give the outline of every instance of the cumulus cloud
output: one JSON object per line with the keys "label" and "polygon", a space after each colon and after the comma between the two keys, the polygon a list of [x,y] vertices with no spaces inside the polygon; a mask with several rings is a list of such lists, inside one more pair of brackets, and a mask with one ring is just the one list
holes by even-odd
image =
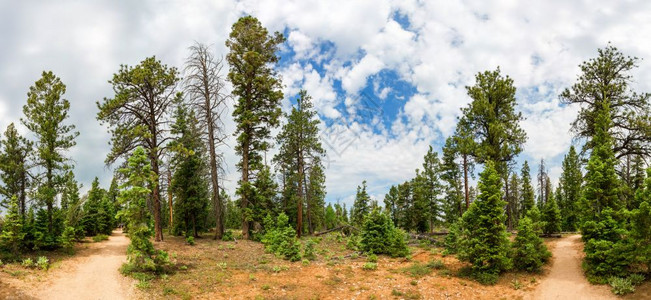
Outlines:
{"label": "cumulus cloud", "polygon": [[[103,165],[109,136],[94,118],[96,101],[113,95],[108,80],[121,64],[135,65],[147,56],[155,55],[168,65],[181,67],[187,55],[187,47],[196,41],[210,44],[217,55],[226,55],[224,42],[238,17],[248,14],[256,16],[269,30],[287,33],[286,53],[278,70],[283,79],[286,111],[299,89],[305,89],[313,96],[315,105],[325,123],[323,134],[336,132],[341,139],[354,141],[346,149],[329,149],[330,164],[327,173],[328,201],[350,201],[356,186],[367,178],[372,195],[382,195],[390,184],[408,180],[419,165],[429,144],[439,149],[445,137],[452,133],[461,108],[470,102],[464,87],[473,84],[475,73],[499,67],[513,79],[518,90],[518,106],[526,119],[522,124],[529,137],[521,158],[536,161],[543,157],[550,162],[552,176],[557,177],[559,160],[570,145],[569,122],[574,118],[577,108],[559,105],[557,95],[562,89],[571,85],[579,73],[578,64],[596,55],[596,49],[610,41],[625,53],[645,58],[635,72],[634,90],[651,91],[651,40],[640,38],[640,33],[651,31],[651,2],[640,1],[587,3],[555,0],[535,3],[506,1],[480,2],[398,0],[323,1],[315,0],[269,0],[165,2],[118,2],[105,0],[89,2],[67,1],[31,3],[0,2],[0,75],[0,130],[10,122],[18,122],[28,87],[39,78],[41,70],[53,70],[68,86],[66,97],[72,104],[70,122],[76,124],[81,133],[77,146],[69,153],[77,161],[77,176],[88,186],[95,175],[107,185],[112,171]],[[238,178],[235,166],[238,159],[233,150],[234,138],[229,136],[230,147],[224,147],[227,171],[226,187],[232,194]],[[364,117],[363,92],[378,98],[377,104],[389,109]],[[414,93],[403,94],[396,81],[407,83]],[[380,81],[378,73],[389,71],[397,76]],[[231,133],[235,126],[227,113],[226,130]]]}

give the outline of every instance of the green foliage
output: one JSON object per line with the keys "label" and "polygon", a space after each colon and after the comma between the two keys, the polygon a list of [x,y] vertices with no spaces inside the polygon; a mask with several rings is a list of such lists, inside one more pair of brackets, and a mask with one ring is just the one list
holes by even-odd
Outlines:
{"label": "green foliage", "polygon": [[18,207],[18,198],[14,195],[9,204],[9,209],[2,225],[2,230],[0,233],[0,246],[5,249],[10,251],[12,254],[17,255],[22,247],[25,234],[23,231],[23,226]]}
{"label": "green foliage", "polygon": [[361,239],[359,235],[358,235],[352,234],[354,235],[349,236],[347,240],[346,241],[346,249],[352,250],[354,251],[358,251],[360,248]]}
{"label": "green foliage", "polygon": [[209,192],[206,178],[207,168],[203,158],[204,148],[201,138],[201,132],[194,112],[181,102],[177,108],[175,115],[176,120],[172,127],[172,134],[176,135],[175,139],[171,144],[174,154],[173,160],[176,165],[175,171],[171,181],[171,190],[175,197],[173,233],[177,235],[183,234],[198,237],[198,232],[208,230],[207,220],[209,213]]}
{"label": "green foliage", "polygon": [[104,241],[109,239],[109,236],[104,234],[99,234],[95,236],[93,236],[92,240],[95,242],[99,242]]}
{"label": "green foliage", "polygon": [[121,190],[118,200],[121,204],[123,208],[120,214],[127,223],[126,224],[131,242],[127,250],[127,263],[124,267],[126,273],[137,272],[154,272],[158,273],[163,272],[165,267],[169,264],[169,259],[167,253],[160,250],[156,250],[150,240],[152,233],[149,224],[151,221],[151,216],[147,206],[147,201],[151,193],[150,187],[156,183],[156,175],[152,172],[150,163],[143,148],[138,146],[128,161],[127,167],[119,170],[127,179]]}
{"label": "green foliage", "polygon": [[320,158],[325,154],[319,138],[319,127],[320,121],[312,103],[312,99],[305,90],[301,90],[294,106],[289,114],[285,114],[286,121],[276,139],[279,146],[279,153],[273,158],[285,176],[283,189],[292,189],[292,191],[284,191],[284,195],[295,195],[292,205],[296,207],[298,236],[301,236],[303,225],[302,221],[303,207],[307,203],[307,209],[305,213],[308,223],[308,229],[313,232],[315,226],[323,224],[323,211],[325,192],[325,176]]}
{"label": "green foliage", "polygon": [[377,263],[370,262],[366,262],[362,267],[363,270],[369,270],[367,271],[377,270]]}
{"label": "green foliage", "polygon": [[381,254],[386,254],[395,257],[404,257],[409,254],[409,250],[407,246],[405,234],[402,230],[395,228],[388,215],[383,213],[378,209],[374,209],[364,220],[361,234],[360,249],[361,250],[368,253]]}
{"label": "green foliage", "polygon": [[69,251],[74,247],[75,237],[76,232],[74,228],[70,226],[66,226],[60,238],[60,243],[62,247],[63,248]]}
{"label": "green foliage", "polygon": [[338,225],[337,222],[337,218],[336,213],[332,205],[332,204],[329,203],[326,208],[325,212],[324,221],[325,229],[330,229],[334,228]]}
{"label": "green foliage", "polygon": [[521,173],[521,189],[520,212],[520,216],[526,216],[528,213],[528,211],[535,207],[534,199],[535,195],[533,187],[531,181],[530,168],[527,161],[525,161],[522,168]]}
{"label": "green foliage", "polygon": [[96,176],[93,181],[86,200],[83,205],[83,216],[81,220],[81,223],[85,231],[86,236],[94,236],[100,234],[110,235],[113,228],[113,221],[115,217],[115,213],[112,212],[112,204],[109,208],[105,203],[105,197],[106,191],[99,186],[99,180]]}
{"label": "green foliage", "polygon": [[610,284],[612,289],[611,290],[614,294],[619,295],[624,295],[635,292],[635,288],[630,279],[626,278],[616,277],[611,277],[609,280],[609,284]]}
{"label": "green foliage", "polygon": [[57,237],[62,231],[59,224],[55,223],[60,220],[55,215],[55,202],[58,192],[65,181],[65,172],[70,168],[69,159],[63,155],[72,147],[76,145],[75,140],[79,133],[75,131],[75,126],[65,124],[70,106],[69,101],[62,98],[66,91],[66,87],[57,76],[50,71],[44,71],[41,78],[29,89],[27,103],[23,108],[25,118],[20,120],[36,137],[36,155],[34,164],[43,167],[40,176],[39,184],[36,189],[35,199],[45,207],[45,215],[43,219],[46,225],[41,231],[44,239],[40,241],[43,248],[58,248]]}
{"label": "green foliage", "polygon": [[236,126],[237,144],[234,149],[242,157],[237,167],[241,170],[242,176],[236,193],[241,197],[243,212],[243,237],[248,239],[251,219],[249,209],[256,206],[255,189],[249,182],[249,177],[263,166],[262,153],[268,149],[271,129],[278,126],[281,113],[280,102],[283,98],[281,81],[275,70],[274,65],[280,60],[276,53],[280,44],[284,42],[284,37],[278,32],[272,35],[262,25],[256,18],[249,16],[239,18],[233,25],[228,39],[225,44],[230,50],[226,57],[230,67],[228,78],[234,87],[232,93],[236,99],[233,115]]}
{"label": "green foliage", "polygon": [[448,233],[445,238],[444,242],[445,250],[445,254],[455,254],[458,252],[459,238],[461,228],[460,227],[462,221],[460,217],[457,221],[451,224],[448,230]]}
{"label": "green foliage", "polygon": [[43,270],[46,270],[50,267],[48,258],[44,256],[40,256],[40,258],[39,256],[35,265],[39,268]]}
{"label": "green foliage", "polygon": [[358,186],[355,199],[353,206],[351,210],[351,222],[354,224],[363,224],[366,217],[371,211],[370,204],[371,199],[366,190],[367,187],[365,179],[362,184],[362,186]]}
{"label": "green foliage", "polygon": [[514,267],[519,270],[523,270],[529,272],[537,272],[541,271],[542,266],[547,262],[551,255],[543,241],[539,236],[531,220],[527,216],[526,218],[521,219],[518,226],[518,232],[514,242],[512,255]]}
{"label": "green foliage", "polygon": [[34,267],[35,265],[34,261],[30,258],[27,258],[22,260],[21,264],[23,267],[30,268]]}
{"label": "green foliage", "polygon": [[370,262],[376,263],[378,262],[378,258],[376,254],[375,254],[372,253],[367,256],[367,261]]}
{"label": "green foliage", "polygon": [[311,261],[316,259],[316,254],[315,247],[316,243],[311,239],[308,239],[305,244],[304,249],[303,258],[307,259]]}
{"label": "green foliage", "polygon": [[595,216],[596,221],[586,221],[582,226],[582,233],[585,244],[584,248],[585,256],[585,264],[586,272],[590,280],[598,282],[603,282],[605,278],[612,276],[617,276],[621,277],[626,276],[629,272],[629,268],[634,258],[634,244],[628,236],[628,232],[618,220],[622,217],[610,208],[608,208]]}
{"label": "green foliage", "polygon": [[556,233],[561,231],[561,224],[562,222],[561,213],[555,199],[552,197],[548,199],[544,207],[542,218],[544,223],[543,232],[546,234]]}
{"label": "green foliage", "polygon": [[8,202],[11,202],[13,197],[17,197],[19,216],[24,217],[26,210],[26,206],[27,190],[31,184],[28,172],[29,168],[28,159],[32,151],[33,144],[19,134],[13,123],[9,123],[4,134],[5,139],[0,139],[0,197],[0,206],[6,207],[10,206]]}
{"label": "green foliage", "polygon": [[[605,104],[610,107],[607,118],[616,122],[612,124],[614,135],[610,149],[617,149],[617,155],[636,153],[641,153],[648,158],[651,154],[651,147],[648,146],[651,141],[651,120],[649,116],[651,112],[651,93],[637,93],[630,88],[636,81],[631,74],[638,65],[639,59],[635,57],[626,56],[615,47],[609,44],[604,48],[598,50],[598,56],[580,64],[581,72],[575,84],[558,95],[562,103],[569,104],[577,104],[581,107],[576,119],[572,123],[572,130],[578,138],[588,138],[583,150],[596,150],[603,145],[603,141],[593,138],[599,134],[600,126],[599,114]],[[609,178],[609,173],[603,175]]]}
{"label": "green foliage", "polygon": [[233,231],[229,229],[229,230],[224,231],[223,235],[222,236],[222,241],[234,241],[235,239],[233,233]]}
{"label": "green foliage", "polygon": [[478,162],[485,163],[492,161],[499,177],[506,178],[507,172],[507,163],[522,151],[522,146],[526,140],[526,134],[519,124],[523,119],[522,114],[515,111],[516,101],[515,95],[516,89],[510,76],[502,76],[499,66],[496,70],[479,73],[475,76],[476,81],[475,85],[466,87],[467,93],[473,99],[468,107],[462,109],[463,116],[459,121],[459,126],[467,129],[475,144],[472,154]]}
{"label": "green foliage", "polygon": [[187,236],[186,239],[186,243],[191,246],[195,245],[195,240],[193,236]]}
{"label": "green foliage", "polygon": [[569,152],[564,158],[562,165],[562,171],[560,179],[561,199],[558,203],[558,205],[561,211],[562,221],[562,230],[567,231],[575,231],[578,227],[578,215],[577,213],[579,200],[580,200],[583,177],[581,169],[580,159],[573,145],[571,146]]}
{"label": "green foliage", "polygon": [[501,185],[500,177],[490,161],[480,175],[478,186],[480,193],[477,198],[463,216],[462,220],[458,246],[458,256],[461,261],[471,262],[473,275],[481,282],[492,282],[492,278],[497,278],[500,273],[511,268],[511,261],[509,257],[510,247],[505,225],[504,207],[506,203],[502,200]]}
{"label": "green foliage", "polygon": [[276,222],[270,214],[265,219],[265,228],[266,232],[262,238],[262,242],[265,246],[266,251],[282,257],[285,259],[292,261],[297,261],[301,259],[300,252],[300,243],[296,237],[296,232],[288,223],[288,217],[283,213],[277,216]]}
{"label": "green foliage", "polygon": [[631,216],[631,236],[634,241],[635,254],[634,261],[649,272],[651,272],[651,167],[647,171],[647,177],[643,188],[638,189],[636,196],[636,201],[640,204],[638,208],[632,211]]}
{"label": "green foliage", "polygon": [[634,286],[640,285],[645,280],[645,276],[643,274],[639,274],[635,273],[630,275],[629,274],[628,278]]}

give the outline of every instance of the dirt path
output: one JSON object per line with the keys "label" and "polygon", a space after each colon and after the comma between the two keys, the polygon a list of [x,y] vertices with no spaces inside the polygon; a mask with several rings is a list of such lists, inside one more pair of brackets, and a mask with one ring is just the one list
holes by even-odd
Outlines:
{"label": "dirt path", "polygon": [[613,299],[617,299],[610,291],[608,287],[604,285],[600,286],[590,284],[584,276],[581,267],[581,255],[582,247],[580,235],[572,235],[563,238],[556,243],[556,247],[552,250],[554,261],[550,273],[545,277],[532,295],[531,299]]}
{"label": "dirt path", "polygon": [[103,242],[93,251],[87,255],[83,255],[70,261],[72,268],[62,268],[52,279],[49,285],[36,293],[36,298],[49,300],[62,299],[126,299],[133,298],[133,282],[119,273],[119,268],[126,260],[126,249],[130,240],[120,231],[114,231],[108,241]]}

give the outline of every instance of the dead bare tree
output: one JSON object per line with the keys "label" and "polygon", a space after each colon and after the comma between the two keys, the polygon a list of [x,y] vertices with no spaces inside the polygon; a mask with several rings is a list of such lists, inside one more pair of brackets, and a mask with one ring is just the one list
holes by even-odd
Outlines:
{"label": "dead bare tree", "polygon": [[210,159],[209,165],[210,169],[212,192],[212,198],[216,220],[215,239],[221,239],[224,231],[224,206],[220,194],[220,176],[221,154],[217,152],[217,148],[224,143],[226,136],[224,132],[224,124],[222,120],[222,115],[226,109],[228,94],[224,92],[225,88],[225,79],[221,74],[223,63],[223,58],[217,58],[209,51],[209,47],[200,43],[196,43],[189,48],[191,55],[186,59],[185,69],[185,91],[192,108],[196,111],[205,142],[208,146]]}

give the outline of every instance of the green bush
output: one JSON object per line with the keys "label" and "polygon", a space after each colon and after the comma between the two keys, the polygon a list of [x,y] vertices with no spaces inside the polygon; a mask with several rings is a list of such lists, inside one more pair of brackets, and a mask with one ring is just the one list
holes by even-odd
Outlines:
{"label": "green bush", "polygon": [[95,242],[99,242],[104,241],[109,239],[109,236],[105,234],[98,234],[94,236],[93,236],[92,240]]}
{"label": "green bush", "polygon": [[611,290],[614,294],[619,295],[624,295],[630,293],[634,293],[635,289],[630,279],[626,278],[615,277],[611,277],[609,281],[609,285],[610,284],[612,288]]}
{"label": "green bush", "polygon": [[76,237],[75,228],[70,226],[67,226],[60,237],[60,243],[63,248],[67,250],[71,250],[74,246],[74,242]]}
{"label": "green bush", "polygon": [[234,236],[233,231],[229,229],[224,232],[222,236],[222,241],[233,241],[235,240]]}
{"label": "green bush", "polygon": [[543,241],[534,230],[534,226],[530,218],[526,217],[519,221],[518,232],[513,245],[513,263],[516,269],[531,272],[539,272],[544,264],[547,262],[551,255]]}
{"label": "green bush", "polygon": [[30,258],[27,258],[22,260],[21,265],[24,267],[30,268],[35,266],[35,265],[34,261]]}
{"label": "green bush", "polygon": [[187,237],[186,238],[186,243],[191,246],[195,245],[195,241],[193,236],[189,236]]}
{"label": "green bush", "polygon": [[315,247],[313,247],[317,244],[311,239],[308,239],[305,244],[303,257],[308,260],[315,260],[316,258]]}
{"label": "green bush", "polygon": [[405,257],[410,253],[406,243],[405,233],[402,230],[395,228],[389,216],[383,213],[378,209],[374,209],[365,219],[362,229],[360,245],[361,250],[368,253],[381,254],[386,254],[395,257]]}
{"label": "green bush", "polygon": [[296,231],[290,226],[288,217],[282,212],[277,218],[277,222],[274,222],[273,217],[268,214],[264,221],[266,232],[262,238],[262,242],[265,246],[265,250],[290,261],[298,261],[301,259],[300,250],[300,243],[296,237]]}
{"label": "green bush", "polygon": [[458,238],[460,230],[460,228],[459,228],[461,220],[457,220],[457,222],[453,223],[450,227],[448,233],[445,238],[444,243],[445,249],[444,254],[456,254],[458,250]]}
{"label": "green bush", "polygon": [[362,267],[363,270],[376,270],[377,268],[377,263],[367,262]]}
{"label": "green bush", "polygon": [[634,286],[640,285],[645,280],[645,276],[642,274],[630,274],[628,278]]}
{"label": "green bush", "polygon": [[41,256],[37,258],[36,266],[43,270],[47,270],[49,267],[49,261],[46,256]]}
{"label": "green bush", "polygon": [[444,269],[445,267],[444,263],[440,260],[435,260],[428,262],[427,267],[434,269]]}
{"label": "green bush", "polygon": [[367,257],[367,261],[370,262],[377,263],[378,259],[377,255],[370,253]]}
{"label": "green bush", "polygon": [[346,249],[350,250],[357,251],[360,249],[360,239],[358,235],[351,235],[347,240],[346,245]]}

